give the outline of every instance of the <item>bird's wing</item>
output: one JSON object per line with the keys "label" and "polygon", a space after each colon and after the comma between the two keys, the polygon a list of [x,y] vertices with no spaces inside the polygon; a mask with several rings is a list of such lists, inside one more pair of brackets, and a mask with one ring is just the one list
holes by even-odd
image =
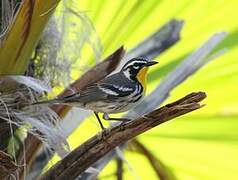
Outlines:
{"label": "bird's wing", "polygon": [[133,86],[131,86],[131,84],[127,82],[123,82],[123,78],[118,79],[117,75],[115,73],[115,76],[113,75],[106,78],[104,80],[89,86],[84,90],[80,92],[63,98],[65,103],[78,103],[76,102],[83,103],[88,103],[96,101],[105,101],[109,100],[112,101],[116,99],[121,97],[125,97],[131,94],[134,90]]}
{"label": "bird's wing", "polygon": [[100,90],[98,86],[98,84],[91,84],[93,85],[89,86],[84,90],[76,94],[71,95],[70,97],[66,97],[64,98],[66,103],[87,103],[95,101],[99,101],[104,99],[107,98],[107,94]]}

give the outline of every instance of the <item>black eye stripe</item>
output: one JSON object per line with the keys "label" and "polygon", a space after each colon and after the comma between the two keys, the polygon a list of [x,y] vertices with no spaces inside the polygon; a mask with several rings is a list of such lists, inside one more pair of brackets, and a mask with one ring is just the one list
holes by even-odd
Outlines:
{"label": "black eye stripe", "polygon": [[142,66],[147,63],[143,62],[140,62],[142,63],[136,63],[133,65],[134,67],[138,66]]}

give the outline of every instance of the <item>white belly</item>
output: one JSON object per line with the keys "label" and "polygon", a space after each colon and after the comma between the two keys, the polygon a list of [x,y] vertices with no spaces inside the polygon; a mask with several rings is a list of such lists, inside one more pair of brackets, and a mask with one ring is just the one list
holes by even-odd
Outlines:
{"label": "white belly", "polygon": [[118,113],[127,111],[131,109],[141,102],[141,100],[140,100],[135,103],[111,103],[99,102],[87,104],[86,107],[83,108],[88,109],[98,112],[109,113]]}

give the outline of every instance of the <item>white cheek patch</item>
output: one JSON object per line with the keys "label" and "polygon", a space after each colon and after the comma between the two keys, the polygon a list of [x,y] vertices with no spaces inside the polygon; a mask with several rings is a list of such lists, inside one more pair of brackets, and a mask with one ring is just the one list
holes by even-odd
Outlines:
{"label": "white cheek patch", "polygon": [[101,87],[102,86],[98,86],[100,87],[98,88],[107,94],[111,95],[118,96],[119,94],[109,89]]}

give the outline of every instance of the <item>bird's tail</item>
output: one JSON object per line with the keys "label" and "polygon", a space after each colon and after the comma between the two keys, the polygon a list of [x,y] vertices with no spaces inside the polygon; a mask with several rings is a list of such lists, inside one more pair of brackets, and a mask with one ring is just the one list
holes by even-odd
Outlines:
{"label": "bird's tail", "polygon": [[31,105],[47,105],[58,104],[62,103],[62,100],[60,99],[53,99],[51,100],[41,101],[30,104]]}
{"label": "bird's tail", "polygon": [[78,100],[80,96],[80,93],[76,93],[76,94],[71,95],[61,98],[57,99],[57,98],[55,99],[43,101],[36,102],[31,104],[32,105],[44,105],[42,104],[46,105],[59,104],[69,105],[67,104],[70,103],[71,103],[75,101],[75,99]]}

